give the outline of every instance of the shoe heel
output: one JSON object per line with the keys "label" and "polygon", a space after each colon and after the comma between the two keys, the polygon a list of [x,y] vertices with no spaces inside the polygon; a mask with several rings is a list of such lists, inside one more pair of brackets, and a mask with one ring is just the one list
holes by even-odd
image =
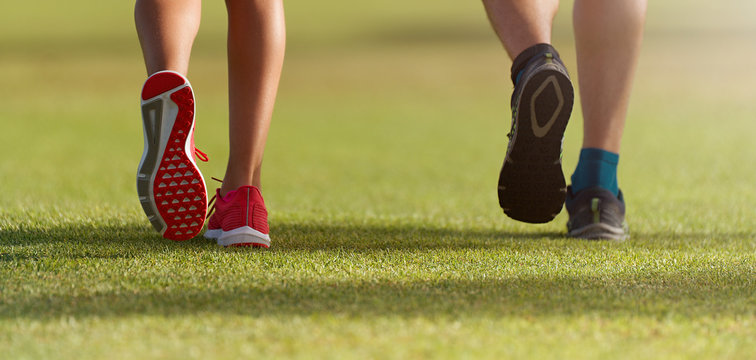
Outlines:
{"label": "shoe heel", "polygon": [[516,131],[510,141],[513,142],[502,167],[498,183],[498,191],[499,203],[505,214],[513,219],[529,223],[545,223],[551,221],[561,211],[566,195],[566,184],[561,164],[562,138],[571,114],[574,98],[574,90],[567,75],[555,69],[548,69],[540,71],[531,78],[527,79],[517,110]]}
{"label": "shoe heel", "polygon": [[187,80],[177,72],[165,71],[154,74],[146,81],[142,91],[142,110],[145,139],[145,149],[137,174],[137,189],[141,205],[153,227],[165,238],[178,241],[187,240],[197,235],[202,230],[207,210],[206,184],[192,157],[189,142],[193,134],[195,106],[193,92]]}

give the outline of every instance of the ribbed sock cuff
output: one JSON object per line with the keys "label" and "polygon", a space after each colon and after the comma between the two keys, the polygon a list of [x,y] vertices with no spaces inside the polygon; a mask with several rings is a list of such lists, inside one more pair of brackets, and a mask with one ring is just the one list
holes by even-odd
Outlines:
{"label": "ribbed sock cuff", "polygon": [[572,189],[573,193],[592,187],[600,187],[610,191],[617,197],[619,190],[617,176],[617,170],[619,155],[602,149],[594,148],[584,148],[581,151],[577,167],[571,178],[572,182]]}

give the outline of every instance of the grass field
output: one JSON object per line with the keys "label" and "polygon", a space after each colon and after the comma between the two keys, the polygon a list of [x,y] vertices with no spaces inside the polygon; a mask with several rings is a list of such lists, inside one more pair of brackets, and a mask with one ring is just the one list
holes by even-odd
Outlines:
{"label": "grass field", "polygon": [[[5,152],[0,164],[0,348],[3,358],[264,358],[756,358],[756,95],[756,26],[753,1],[732,0],[692,5],[680,0],[651,2],[646,37],[620,160],[620,184],[627,197],[631,238],[626,242],[581,241],[564,238],[565,213],[548,225],[527,225],[508,220],[498,208],[495,186],[509,128],[509,61],[489,28],[481,4],[439,0],[432,2],[287,2],[288,54],[267,152],[263,182],[274,244],[270,250],[226,249],[200,238],[177,244],[160,238],[146,221],[136,198],[135,171],[143,147],[137,95],[145,76],[132,19],[132,2],[38,1],[0,3],[0,140]],[[225,18],[222,2],[207,1],[189,75],[198,96],[197,145],[211,155],[211,163],[201,165],[206,177],[222,177],[226,154]],[[569,1],[563,2],[553,39],[574,74]],[[565,139],[565,171],[570,174],[576,163],[581,137],[581,114],[575,111]]]}

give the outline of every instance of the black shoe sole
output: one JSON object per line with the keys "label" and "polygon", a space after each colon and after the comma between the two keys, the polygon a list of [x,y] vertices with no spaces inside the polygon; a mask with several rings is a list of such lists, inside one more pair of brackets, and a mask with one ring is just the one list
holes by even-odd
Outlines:
{"label": "black shoe sole", "polygon": [[529,223],[545,223],[550,221],[560,212],[566,198],[566,184],[561,164],[562,139],[573,108],[574,90],[567,75],[555,69],[546,69],[539,71],[526,81],[517,110],[516,130],[511,139],[512,144],[502,167],[498,183],[498,192],[499,202],[505,214],[513,219]]}

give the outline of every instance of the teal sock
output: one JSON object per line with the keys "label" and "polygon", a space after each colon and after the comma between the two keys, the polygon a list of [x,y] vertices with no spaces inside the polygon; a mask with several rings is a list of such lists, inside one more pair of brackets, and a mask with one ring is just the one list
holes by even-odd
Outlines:
{"label": "teal sock", "polygon": [[578,164],[571,178],[572,184],[572,192],[576,193],[584,189],[597,186],[608,190],[617,196],[619,191],[617,177],[617,167],[619,158],[619,154],[596,148],[585,148],[581,150]]}

